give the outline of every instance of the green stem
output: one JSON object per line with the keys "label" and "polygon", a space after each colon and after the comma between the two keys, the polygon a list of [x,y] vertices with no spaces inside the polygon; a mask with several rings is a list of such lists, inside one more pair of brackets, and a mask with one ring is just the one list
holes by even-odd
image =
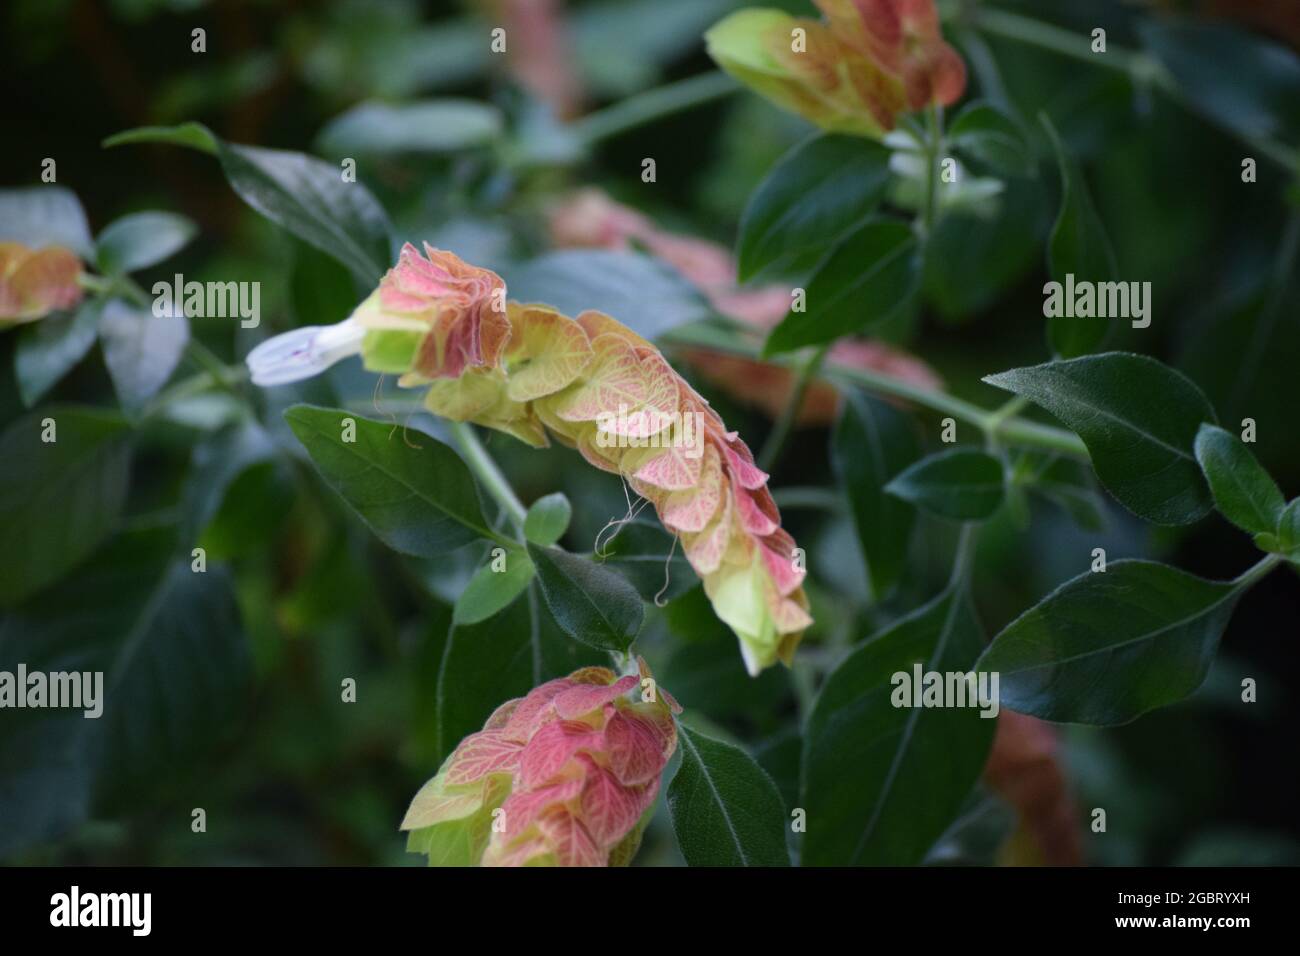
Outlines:
{"label": "green stem", "polygon": [[932,106],[926,112],[926,126],[925,149],[926,175],[922,216],[918,224],[923,237],[931,236],[937,216],[939,181],[939,166],[943,143],[942,118],[938,107]]}
{"label": "green stem", "polygon": [[1151,79],[1163,84],[1173,82],[1159,62],[1147,54],[1118,48],[1108,43],[1105,54],[1093,53],[1091,40],[1071,30],[1005,10],[982,7],[972,15],[974,24],[985,33],[1036,46],[1084,62]]}
{"label": "green stem", "polygon": [[158,415],[170,404],[205,392],[217,386],[239,396],[235,384],[242,380],[241,369],[223,367],[218,371],[205,369],[177,383],[155,396],[142,412],[142,418],[148,418]]}
{"label": "green stem", "polygon": [[151,307],[153,301],[147,293],[129,276],[122,275],[114,277],[111,281],[109,289],[110,293],[119,293],[138,306],[146,308]]}
{"label": "green stem", "polygon": [[978,527],[975,523],[964,523],[961,528],[953,560],[953,567],[949,583],[949,589],[957,589],[965,587],[968,583],[969,573],[973,563]]}
{"label": "green stem", "polygon": [[763,471],[770,471],[778,459],[802,409],[808,388],[821,368],[831,343],[815,347],[799,369],[789,397],[759,454],[757,464]]}
{"label": "green stem", "polygon": [[[1082,441],[1072,432],[1020,418],[998,420],[996,412],[940,391],[917,385],[873,370],[825,362],[822,371],[823,378],[842,385],[860,387],[877,394],[903,399],[946,416],[973,424],[984,433],[1010,445],[1040,448],[1087,460],[1088,452]],[[665,334],[661,339],[665,344],[707,348],[755,360],[761,360],[761,347],[725,334],[719,334],[705,325],[681,326]],[[794,366],[796,360],[789,356],[776,356],[765,360],[786,367]]]}
{"label": "green stem", "polygon": [[665,117],[722,97],[739,89],[738,83],[722,71],[712,71],[634,95],[608,107],[589,114],[573,125],[572,130],[582,142],[589,146]]}
{"label": "green stem", "polygon": [[845,503],[839,492],[825,488],[802,486],[782,486],[772,490],[773,499],[781,509],[798,509],[819,510],[835,513],[844,512]]}
{"label": "green stem", "polygon": [[1084,443],[1072,432],[1021,418],[1012,418],[998,424],[994,427],[986,430],[986,434],[1006,445],[1045,449],[1087,461],[1090,456]]}
{"label": "green stem", "polygon": [[1010,113],[1014,113],[1014,108],[996,61],[983,36],[973,29],[963,26],[956,32],[977,80],[981,95],[995,105]]}
{"label": "green stem", "polygon": [[112,281],[105,277],[83,272],[77,276],[77,284],[83,289],[98,295],[108,294],[112,287]]}
{"label": "green stem", "polygon": [[448,422],[453,437],[466,463],[491,496],[503,509],[517,529],[521,531],[526,514],[526,510],[502,472],[483,446],[472,426],[466,423]]}
{"label": "green stem", "polygon": [[1018,415],[1031,404],[1029,399],[1022,395],[1017,395],[1008,400],[1005,404],[988,415],[984,422],[985,441],[991,450],[996,449],[1002,436],[1002,429],[1006,422]]}
{"label": "green stem", "polygon": [[186,355],[208,374],[213,382],[237,398],[244,398],[235,386],[249,374],[245,365],[228,366],[200,341],[191,336],[186,344]]}
{"label": "green stem", "polygon": [[1283,560],[1281,556],[1276,554],[1268,554],[1259,561],[1236,578],[1231,583],[1239,590],[1244,590],[1252,586],[1264,577]]}

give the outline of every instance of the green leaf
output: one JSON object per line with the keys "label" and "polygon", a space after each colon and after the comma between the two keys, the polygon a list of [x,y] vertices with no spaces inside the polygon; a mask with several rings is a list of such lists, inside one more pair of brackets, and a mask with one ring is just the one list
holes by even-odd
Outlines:
{"label": "green leaf", "polygon": [[902,574],[915,520],[915,509],[905,501],[885,493],[884,488],[890,477],[901,471],[917,458],[919,449],[915,433],[907,417],[891,406],[856,391],[846,393],[843,409],[832,436],[832,458],[839,484],[848,498],[874,599],[878,602],[895,586]]}
{"label": "green leaf", "polygon": [[890,220],[873,220],[854,232],[828,254],[817,267],[806,289],[806,311],[789,313],[769,336],[764,348],[764,356],[770,356],[808,345],[825,343],[884,321],[897,313],[916,293],[920,279],[920,257],[914,232],[904,223]]}
{"label": "green leaf", "polygon": [[1005,707],[1052,721],[1105,725],[1121,724],[1187,696],[1203,682],[1222,633],[1244,588],[1231,582],[1208,581],[1169,566],[1147,561],[1127,560],[1111,563],[1105,572],[1087,572],[1067,582],[1011,623],[995,638],[979,662],[980,671],[999,672],[1001,700]]}
{"label": "green leaf", "polygon": [[[63,712],[52,718],[49,711],[7,712],[5,721],[0,723],[0,792],[0,856],[7,860],[23,849],[63,835],[87,818],[92,795],[94,770],[83,756],[78,740],[88,723],[79,712]],[[0,618],[0,660],[12,673],[18,662],[30,663],[13,651],[5,651],[7,622]]]}
{"label": "green leaf", "polygon": [[619,0],[615,3],[606,2],[586,4],[574,8],[566,26],[566,32],[570,31],[580,76],[593,92],[603,98],[620,99],[661,81],[663,71],[687,49],[698,45],[701,34],[734,5],[735,0],[674,0]]}
{"label": "green leaf", "polygon": [[386,213],[371,193],[359,182],[344,182],[339,167],[301,153],[222,143],[218,143],[218,155],[231,186],[249,206],[306,242],[327,253],[343,263],[364,288],[376,285],[392,259],[390,229]]}
{"label": "green leaf", "polygon": [[966,591],[954,588],[857,647],[831,672],[814,703],[805,734],[803,802],[808,817],[801,861],[806,865],[916,865],[957,817],[984,768],[997,720],[981,717],[979,707],[928,707],[894,706],[900,673],[912,680],[918,665],[923,673],[968,673],[982,648],[982,633]]}
{"label": "green leaf", "polygon": [[972,792],[953,823],[928,852],[924,861],[925,866],[996,866],[1009,839],[1016,833],[1020,817],[1016,810],[1001,798],[979,786]]}
{"label": "green leaf", "polygon": [[1282,550],[1291,551],[1300,548],[1300,498],[1297,498],[1288,503],[1279,518],[1277,532],[1277,537]]}
{"label": "green leaf", "polygon": [[[56,406],[17,419],[0,436],[0,605],[12,605],[54,581],[81,562],[106,538],[121,513],[127,492],[130,456],[125,422],[118,416],[88,407]],[[44,420],[51,419],[54,441],[41,440],[48,432]]]}
{"label": "green leaf", "polygon": [[1113,250],[1085,184],[1081,172],[1065,153],[1063,145],[1053,126],[1043,117],[1056,153],[1061,180],[1061,206],[1048,244],[1048,269],[1053,281],[1062,287],[1057,301],[1061,312],[1048,318],[1048,342],[1054,353],[1062,358],[1072,358],[1095,351],[1107,337],[1115,317],[1072,317],[1065,314],[1070,304],[1066,302],[1068,276],[1073,276],[1073,282],[1106,283],[1115,281],[1118,270]]}
{"label": "green leaf", "polygon": [[545,681],[565,675],[582,666],[602,663],[603,656],[565,637],[545,609],[535,587],[525,589],[526,600],[512,601],[501,614],[474,625],[452,625],[442,659],[436,688],[438,752],[439,760],[445,758],[463,737],[481,729],[492,712],[509,699],[522,697]]}
{"label": "green leaf", "polygon": [[862,225],[878,206],[889,178],[889,151],[881,145],[855,137],[820,134],[804,142],[783,156],[751,195],[741,220],[738,244],[739,277],[743,282],[760,275],[802,275],[815,266],[844,236]]}
{"label": "green leaf", "polygon": [[84,211],[77,197],[71,190],[55,185],[10,189],[0,189],[0,241],[20,243],[34,249],[55,245],[69,248],[84,259],[93,259],[93,245]]}
{"label": "green leaf", "polygon": [[160,316],[115,298],[105,305],[99,325],[99,333],[103,346],[104,359],[120,402],[128,410],[137,411],[162,388],[179,364],[190,335],[188,318],[178,311]]}
{"label": "green leaf", "polygon": [[[411,439],[418,447],[409,447],[391,423],[375,421],[340,410],[298,404],[285,411],[285,420],[307,450],[319,472],[385,544],[404,554],[431,558],[480,538],[497,538],[484,521],[473,478],[462,460],[448,447],[426,435]],[[355,441],[345,440],[355,427]]]}
{"label": "green leaf", "polygon": [[[114,538],[75,579],[68,579],[11,613],[0,626],[0,657],[6,670],[21,660],[33,671],[103,671],[102,715],[86,721],[77,713],[78,732],[67,743],[97,772],[100,794],[129,793],[131,786],[158,786],[167,771],[200,754],[202,749],[230,733],[241,712],[251,667],[230,576],[223,568],[209,564],[205,573],[192,572],[188,557],[176,559],[173,531],[158,526],[130,531]],[[38,720],[59,719],[47,710]]]}
{"label": "green leaf", "polygon": [[636,519],[621,525],[613,537],[602,542],[600,556],[601,561],[628,579],[645,600],[671,600],[697,586],[698,579],[673,535],[656,520]]}
{"label": "green leaf", "polygon": [[1104,530],[1106,523],[1104,504],[1095,488],[1095,481],[1090,480],[1091,473],[1085,465],[1065,458],[1059,458],[1049,463],[1039,474],[1023,483],[1031,491],[1040,495],[1064,510],[1079,527],[1088,531],[1098,532]]}
{"label": "green leaf", "polygon": [[986,377],[984,381],[1033,400],[1067,424],[1085,442],[1100,481],[1119,502],[1139,516],[1158,525],[1189,524],[1207,514],[1213,504],[1192,449],[1200,423],[1217,421],[1213,409],[1196,385],[1182,375],[1148,356],[1116,352],[1021,368]]}
{"label": "green leaf", "polygon": [[611,315],[643,337],[651,339],[676,326],[707,319],[713,312],[695,287],[669,266],[647,256],[629,252],[589,249],[552,251],[510,270],[505,276],[512,298],[522,302],[544,302],[571,316],[591,308]]}
{"label": "green leaf", "polygon": [[472,625],[488,619],[513,602],[533,580],[535,569],[526,553],[519,549],[507,549],[502,561],[501,570],[497,570],[498,558],[494,553],[489,553],[487,562],[474,574],[455,603],[453,621],[457,625]]}
{"label": "green leaf", "polygon": [[351,275],[344,265],[331,256],[300,240],[293,239],[293,263],[290,281],[290,298],[293,314],[299,325],[329,325],[345,320],[357,306],[357,290]]}
{"label": "green leaf", "polygon": [[109,274],[124,274],[143,269],[167,259],[189,243],[197,233],[197,226],[187,218],[175,213],[151,211],[123,216],[108,225],[96,239],[96,259],[101,270]]}
{"label": "green leaf", "polygon": [[1282,545],[1280,538],[1275,533],[1269,532],[1263,532],[1252,535],[1252,539],[1255,544],[1260,550],[1271,553],[1283,553],[1285,550]]}
{"label": "green leaf", "polygon": [[741,749],[678,724],[678,736],[682,753],[682,762],[668,789],[668,804],[679,846],[689,866],[788,866],[790,861],[785,839],[786,813],[780,794],[768,774]]}
{"label": "green leaf", "polygon": [[528,542],[539,546],[546,547],[556,544],[568,529],[572,515],[572,508],[566,496],[561,491],[544,496],[536,501],[528,508],[523,527],[524,534]]}
{"label": "green leaf", "polygon": [[[1258,435],[1289,434],[1293,427],[1295,368],[1294,356],[1300,355],[1300,322],[1285,320],[1300,286],[1289,296],[1277,297],[1278,282],[1264,270],[1242,291],[1232,294],[1204,309],[1206,321],[1189,330],[1177,367],[1200,386],[1218,411],[1222,421],[1243,427],[1245,417],[1254,421]],[[1251,449],[1269,471],[1282,474],[1293,465],[1292,450],[1287,442],[1264,442]],[[1225,356],[1242,356],[1242,360],[1225,361]],[[1291,275],[1289,285],[1295,285],[1296,275]]]}
{"label": "green leaf", "polygon": [[955,448],[921,459],[893,478],[885,488],[886,492],[941,517],[959,521],[983,520],[991,516],[1001,504],[1005,495],[1004,469],[1001,461],[985,452],[966,448]]}
{"label": "green leaf", "polygon": [[1202,424],[1195,441],[1195,454],[1209,486],[1218,510],[1230,521],[1243,530],[1253,534],[1277,531],[1286,503],[1280,489],[1247,448],[1237,437],[1217,426]]}
{"label": "green leaf", "polygon": [[489,104],[467,99],[435,99],[396,104],[373,101],[360,103],[330,121],[318,135],[317,144],[323,153],[336,157],[414,153],[445,153],[486,145],[500,138],[504,128],[504,121],[500,110]]}
{"label": "green leaf", "polygon": [[585,558],[551,547],[540,547],[529,543],[528,552],[534,563],[546,603],[560,628],[576,640],[598,649],[626,651],[640,630],[644,616],[644,604],[634,587],[622,576]]}
{"label": "green leaf", "polygon": [[149,143],[157,143],[183,146],[213,155],[217,153],[218,139],[205,126],[196,122],[189,122],[173,126],[148,126],[131,129],[113,135],[105,139],[102,144],[106,148],[132,144]]}
{"label": "green leaf", "polygon": [[1228,23],[1163,17],[1140,19],[1138,29],[1145,46],[1173,76],[1187,107],[1245,138],[1278,138],[1294,142],[1300,138],[1300,56],[1277,42]]}
{"label": "green leaf", "polygon": [[227,143],[197,123],[169,128],[152,127],[124,132],[105,141],[105,146],[143,142],[167,142],[216,154],[229,183],[242,200],[265,217],[344,264],[363,288],[375,287],[391,260],[391,231],[386,212],[361,182],[346,182],[338,166],[301,153]]}
{"label": "green leaf", "polygon": [[[746,726],[763,726],[774,712],[784,712],[795,703],[789,669],[782,667],[767,667],[756,677],[750,676],[737,649],[737,638],[728,628],[720,626],[704,588],[698,584],[665,609],[663,619],[671,638],[655,656],[654,672],[661,686],[668,687],[692,718],[701,717],[721,724],[738,720]],[[755,759],[762,763],[759,754],[754,750]],[[799,805],[796,797],[791,806]]]}
{"label": "green leaf", "polygon": [[251,674],[250,657],[243,634],[232,579],[223,567],[209,565],[206,573],[194,573],[187,559],[172,563],[161,577],[155,579],[147,604],[135,606],[130,630],[115,636],[113,666],[105,687],[104,733],[109,736],[103,755],[104,764],[112,768],[111,789],[127,791],[133,781],[136,786],[155,780],[158,769],[173,766],[226,734],[241,711],[242,693]]}
{"label": "green leaf", "polygon": [[1034,157],[1017,122],[1005,113],[990,104],[982,102],[971,102],[962,108],[949,127],[948,140],[957,151],[1000,172],[1011,175],[1028,175],[1034,171]]}
{"label": "green leaf", "polygon": [[994,308],[1029,271],[1038,267],[1047,226],[1044,221],[1046,205],[1041,184],[1028,180],[1017,180],[1006,191],[972,210],[944,212],[926,241],[924,269],[924,292],[929,304],[947,324],[966,322]]}
{"label": "green leaf", "polygon": [[194,446],[191,466],[184,492],[185,514],[182,533],[186,541],[198,541],[221,510],[232,487],[240,477],[253,467],[274,461],[276,453],[275,445],[266,430],[254,420],[243,420],[203,439]]}
{"label": "green leaf", "polygon": [[[279,456],[250,464],[234,477],[221,501],[219,508],[194,542],[205,549],[209,561],[228,561],[265,554],[276,547],[283,527],[287,524],[301,493],[301,489],[287,461]],[[306,606],[307,596],[302,594],[314,585],[314,579],[306,577],[299,580],[300,588],[294,595],[304,598],[294,606]],[[331,595],[335,601],[346,602],[349,596]],[[359,603],[360,596],[353,595]]]}
{"label": "green leaf", "polygon": [[15,375],[24,406],[32,407],[74,367],[85,357],[95,343],[102,305],[101,299],[84,300],[75,312],[56,314],[26,326],[19,331],[15,353]]}

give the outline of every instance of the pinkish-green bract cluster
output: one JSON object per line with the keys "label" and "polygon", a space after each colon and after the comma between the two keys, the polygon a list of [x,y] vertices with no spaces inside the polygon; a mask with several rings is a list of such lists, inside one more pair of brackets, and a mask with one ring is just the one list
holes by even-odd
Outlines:
{"label": "pinkish-green bract cluster", "polygon": [[825,19],[796,17],[776,8],[738,9],[710,29],[706,35],[710,56],[727,72],[772,101],[827,130],[878,139],[896,126],[900,115],[934,105],[948,105],[960,98],[966,83],[965,65],[957,54],[942,38],[939,18],[933,0],[813,0]]}
{"label": "pinkish-green bract cluster", "polygon": [[36,250],[15,242],[0,242],[0,329],[10,324],[27,322],[42,318],[56,310],[72,308],[80,301],[82,294],[78,281],[82,273],[82,265],[77,255],[67,248],[52,246]]}
{"label": "pinkish-green bract cluster", "polygon": [[491,271],[467,264],[452,253],[426,246],[424,256],[409,243],[377,288],[345,322],[323,329],[300,329],[269,340],[248,356],[255,384],[276,384],[312,374],[346,354],[358,351],[370,371],[398,375],[401,387],[425,388],[424,406],[436,416],[504,431],[534,447],[546,447],[552,437],[577,450],[593,466],[620,476],[637,495],[653,504],[662,523],[678,540],[719,617],[736,633],[746,667],[753,676],[780,660],[788,664],[812,619],[804,590],[805,556],[781,525],[779,511],[747,445],[669,364],[657,347],[610,316],[589,309],[572,318],[550,307],[507,301],[505,283]]}
{"label": "pinkish-green bract cluster", "polygon": [[606,667],[589,667],[544,684],[496,709],[482,730],[465,738],[415,797],[401,826],[409,832],[408,850],[428,855],[431,866],[589,866],[626,865],[634,854],[659,788],[660,775],[676,747],[675,700],[655,685],[642,660],[640,674],[618,677]]}

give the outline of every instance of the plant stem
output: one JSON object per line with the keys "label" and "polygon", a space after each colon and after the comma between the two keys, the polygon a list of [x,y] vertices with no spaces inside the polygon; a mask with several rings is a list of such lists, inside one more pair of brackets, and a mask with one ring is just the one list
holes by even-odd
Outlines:
{"label": "plant stem", "polygon": [[831,343],[827,343],[815,348],[800,367],[786,403],[762,448],[757,460],[758,467],[769,472],[775,464],[796,423],[810,384],[820,370]]}
{"label": "plant stem", "polygon": [[242,400],[243,398],[235,387],[236,382],[241,381],[246,372],[239,368],[220,365],[218,369],[206,369],[182,380],[155,396],[142,413],[141,417],[147,419],[160,413],[171,403],[205,392],[214,387],[219,387],[229,392]]}
{"label": "plant stem", "polygon": [[249,374],[245,365],[229,366],[223,362],[209,349],[191,335],[186,344],[186,355],[208,374],[213,382],[237,398],[243,399],[235,385]]}
{"label": "plant stem", "polygon": [[968,584],[969,573],[972,566],[978,529],[978,524],[967,522],[962,525],[954,554],[953,565],[949,583],[949,589],[963,588]]}
{"label": "plant stem", "polygon": [[739,89],[739,85],[728,75],[720,71],[712,71],[637,94],[590,114],[575,123],[572,128],[579,139],[588,146],[673,114],[722,97]]}
{"label": "plant stem", "polygon": [[1265,576],[1283,560],[1279,554],[1267,554],[1261,560],[1230,582],[1240,590],[1244,590],[1254,585]]}
{"label": "plant stem", "polygon": [[109,293],[120,293],[139,307],[150,307],[153,301],[149,296],[133,279],[125,275],[120,275],[112,278],[109,288]]}
{"label": "plant stem", "polygon": [[835,513],[844,512],[845,502],[838,492],[826,488],[802,486],[783,486],[772,490],[773,499],[781,509],[798,509],[819,510]]}
{"label": "plant stem", "polygon": [[1006,422],[1018,415],[1031,404],[1029,399],[1021,394],[1013,397],[1002,406],[991,413],[986,417],[984,430],[987,443],[991,446],[996,446],[1001,436],[1001,429]]}
{"label": "plant stem", "polygon": [[1162,84],[1170,83],[1171,79],[1158,61],[1146,54],[1117,48],[1108,43],[1105,54],[1094,53],[1089,39],[1071,30],[1005,10],[982,7],[973,14],[973,23],[985,33],[1036,46],[1083,62],[1153,79]]}
{"label": "plant stem", "polygon": [[1087,461],[1090,456],[1084,443],[1072,432],[1021,418],[1011,418],[985,430],[991,437],[1011,446],[1040,448]]}
{"label": "plant stem", "polygon": [[83,289],[98,295],[102,295],[110,291],[112,287],[112,281],[104,277],[85,272],[81,272],[77,277],[77,284]]}
{"label": "plant stem", "polygon": [[491,496],[506,513],[517,530],[521,531],[526,514],[526,510],[502,472],[483,446],[472,426],[467,423],[448,422],[453,437],[466,463]]}
{"label": "plant stem", "polygon": [[[1082,441],[1072,432],[1016,417],[999,420],[998,413],[940,391],[917,385],[873,370],[824,362],[822,373],[826,379],[844,385],[863,388],[874,393],[902,399],[950,417],[973,424],[982,432],[1011,445],[1040,448],[1087,460],[1088,452]],[[705,326],[680,326],[661,337],[665,344],[708,348],[755,360],[760,360],[761,347],[728,334],[721,334]],[[796,360],[789,356],[776,356],[766,361],[791,368]]]}
{"label": "plant stem", "polygon": [[939,180],[939,165],[943,139],[941,114],[938,107],[932,105],[926,112],[926,127],[925,148],[926,176],[922,216],[918,224],[923,238],[928,238],[932,233],[937,215]]}

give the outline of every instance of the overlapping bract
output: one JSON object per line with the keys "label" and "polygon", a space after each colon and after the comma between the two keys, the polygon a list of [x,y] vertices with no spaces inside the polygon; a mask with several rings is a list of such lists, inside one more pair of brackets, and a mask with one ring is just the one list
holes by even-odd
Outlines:
{"label": "overlapping bract", "polygon": [[[667,232],[638,211],[617,202],[600,190],[587,188],[572,193],[553,206],[549,215],[550,238],[556,246],[627,250],[638,247],[672,266],[700,290],[718,312],[767,333],[790,312],[790,288],[772,284],[738,289],[736,261],[728,249],[708,240]],[[691,366],[694,373],[731,396],[776,418],[791,400],[797,374],[788,367],[702,347],[675,350],[677,355]],[[924,361],[878,339],[844,339],[835,342],[828,354],[826,363],[871,370],[921,387],[942,388],[942,380]],[[833,423],[840,407],[840,391],[820,378],[808,383],[797,420],[798,425],[823,426]]]}
{"label": "overlapping bract", "polygon": [[934,104],[947,105],[957,100],[965,88],[965,66],[954,50],[943,41],[933,0],[815,0],[826,20],[797,18],[776,9],[756,8],[740,10],[719,22],[706,35],[710,55],[722,68],[769,99],[829,131],[878,138],[895,126],[898,115]]}
{"label": "overlapping bract", "polygon": [[524,865],[594,866],[625,865],[634,854],[659,787],[661,772],[676,748],[675,700],[651,681],[643,660],[638,674],[619,678],[608,668],[590,667],[548,682],[496,709],[482,730],[465,738],[414,798],[401,827],[410,832],[408,849],[428,855],[431,865],[519,866]]}
{"label": "overlapping bract", "polygon": [[[428,265],[410,245],[379,291],[360,308],[357,318],[368,329],[360,348],[369,369],[401,374],[401,386],[428,386],[425,404],[435,415],[503,430],[536,447],[548,445],[548,434],[580,452],[594,466],[622,476],[637,493],[655,505],[662,523],[679,538],[719,616],[738,634],[745,663],[752,674],[780,659],[788,663],[803,631],[811,622],[802,585],[804,569],[792,539],[781,529],[778,511],[748,447],[668,363],[656,347],[607,315],[589,310],[572,319],[548,307],[510,302],[504,315],[493,311],[487,297],[495,294],[496,283],[483,279],[474,287],[484,300],[466,303],[457,288],[451,306],[438,303],[436,289],[447,283],[441,278],[427,279]],[[450,254],[429,249],[430,259],[447,272],[465,276],[475,271]],[[453,376],[441,342],[455,340],[460,357]],[[472,332],[468,316],[479,316],[475,328],[487,340],[475,347],[458,336]],[[411,287],[428,296],[418,302],[408,299]],[[398,315],[383,310],[390,304],[404,308]],[[384,295],[394,285],[400,294]]]}
{"label": "overlapping bract", "polygon": [[[387,272],[376,291],[354,312],[353,319],[368,330],[406,331],[419,337],[387,338],[388,343],[417,342],[416,352],[398,357],[395,363],[427,379],[456,378],[468,368],[497,366],[510,332],[504,313],[505,284],[494,272],[469,265],[455,255],[425,245],[426,259],[409,243],[401,250],[398,264]],[[389,365],[395,364],[393,355],[380,356]]]}
{"label": "overlapping bract", "polygon": [[0,242],[0,327],[13,323],[29,322],[43,317],[56,310],[70,308],[80,301],[82,294],[78,281],[83,266],[76,254],[66,248],[55,246],[34,250],[16,242]]}

